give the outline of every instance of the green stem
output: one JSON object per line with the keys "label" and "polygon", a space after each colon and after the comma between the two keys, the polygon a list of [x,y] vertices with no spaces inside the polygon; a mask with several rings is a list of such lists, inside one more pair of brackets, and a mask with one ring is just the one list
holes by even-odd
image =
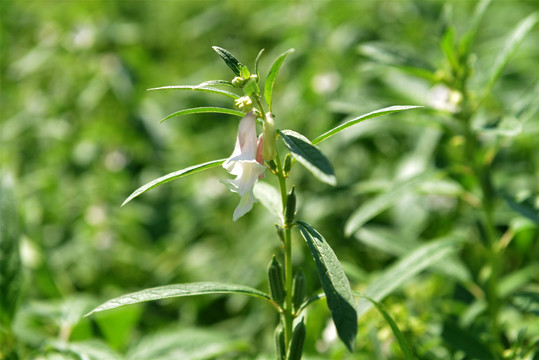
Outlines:
{"label": "green stem", "polygon": [[287,195],[286,180],[283,173],[283,169],[279,154],[277,154],[275,159],[278,171],[277,175],[279,182],[283,213],[283,218],[285,219],[284,230],[284,246],[285,268],[285,291],[286,291],[283,317],[285,330],[285,346],[287,350],[292,337],[294,313],[293,315],[292,288],[293,273],[292,262],[291,225],[286,220],[286,212]]}

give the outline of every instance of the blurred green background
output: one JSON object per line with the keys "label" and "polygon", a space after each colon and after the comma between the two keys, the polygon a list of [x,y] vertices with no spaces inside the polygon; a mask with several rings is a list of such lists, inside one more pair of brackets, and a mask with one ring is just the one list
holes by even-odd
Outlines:
{"label": "blurred green background", "polygon": [[[455,255],[458,270],[424,272],[401,285],[384,302],[420,359],[475,359],[489,354],[485,312],[471,307],[477,298],[463,282],[480,288],[486,270],[472,230],[475,210],[462,199],[457,180],[443,182],[446,191],[412,190],[369,222],[361,235],[344,236],[344,227],[351,214],[367,200],[391,189],[394,180],[429,169],[451,167],[459,140],[443,130],[448,115],[431,109],[433,83],[382,63],[383,57],[371,56],[374,44],[414,55],[420,66],[434,74],[444,70],[445,62],[439,42],[449,25],[461,36],[469,24],[476,1],[225,1],[1,0],[1,148],[0,158],[1,178],[14,184],[24,276],[20,306],[12,329],[20,358],[129,358],[140,359],[273,358],[273,330],[277,317],[268,306],[240,296],[222,297],[212,296],[147,303],[80,319],[83,314],[107,299],[147,287],[195,281],[228,281],[266,290],[265,270],[272,254],[281,251],[271,215],[258,203],[250,214],[233,223],[231,214],[239,198],[218,181],[229,176],[220,167],[154,189],[121,208],[122,201],[139,186],[161,175],[206,161],[227,157],[233,150],[237,119],[226,115],[194,115],[158,122],[173,111],[199,106],[233,107],[232,101],[210,94],[182,92],[146,92],[152,87],[198,83],[216,79],[232,80],[233,75],[210,46],[226,47],[251,69],[259,49],[265,49],[260,65],[263,75],[279,53],[295,48],[282,67],[274,92],[274,110],[277,128],[297,130],[311,139],[349,118],[391,105],[426,105],[427,109],[404,112],[364,123],[319,146],[334,164],[339,184],[335,189],[318,182],[298,165],[292,179],[297,185],[300,216],[324,234],[347,270],[354,288],[359,291],[414,245],[463,231],[470,242]],[[511,228],[513,237],[504,254],[503,275],[514,275],[507,283],[512,291],[503,295],[502,338],[495,349],[522,349],[522,359],[537,359],[539,254],[537,223],[501,203],[495,216],[501,235]],[[483,140],[499,149],[494,171],[495,184],[512,198],[525,199],[539,194],[538,113],[530,107],[524,129],[516,136],[485,135]],[[373,310],[361,318],[356,353],[350,354],[332,337],[324,304],[316,304],[309,314],[305,359],[398,359],[402,357],[387,325]],[[480,119],[499,120],[518,111],[520,102],[538,95],[539,26],[532,28],[484,105]],[[478,90],[512,29],[529,14],[539,9],[539,1],[493,1],[484,16],[474,46],[474,82]],[[298,236],[294,261],[305,270],[310,294],[321,288],[311,258]],[[368,234],[381,236],[390,244],[384,247],[379,240],[368,241]]]}

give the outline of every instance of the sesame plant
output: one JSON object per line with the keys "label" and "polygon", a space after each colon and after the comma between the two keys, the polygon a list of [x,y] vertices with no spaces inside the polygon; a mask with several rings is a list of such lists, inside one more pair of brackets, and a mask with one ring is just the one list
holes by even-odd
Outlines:
{"label": "sesame plant", "polygon": [[[311,140],[296,131],[286,129],[286,117],[279,115],[279,110],[273,107],[273,91],[276,78],[285,58],[295,50],[290,49],[276,58],[263,82],[259,69],[259,60],[264,50],[259,52],[252,71],[227,50],[216,46],[212,47],[236,76],[231,81],[223,80],[205,81],[198,85],[165,86],[149,90],[185,90],[212,93],[230,98],[236,108],[200,107],[181,110],[167,116],[162,121],[184,115],[208,113],[217,113],[231,115],[240,119],[233,152],[228,158],[209,161],[167,174],[140,187],[124,201],[124,205],[151,189],[171,181],[212,168],[222,166],[232,177],[221,181],[230,191],[239,195],[239,202],[231,217],[234,222],[250,211],[258,199],[276,218],[275,229],[267,229],[276,232],[275,241],[280,243],[283,252],[274,255],[267,268],[269,293],[240,284],[215,282],[201,282],[160,286],[128,294],[108,301],[94,309],[89,314],[137,303],[168,298],[214,294],[243,294],[262,300],[275,309],[279,316],[275,331],[275,350],[277,359],[301,360],[306,331],[307,313],[310,305],[321,299],[325,299],[340,339],[352,352],[357,334],[358,319],[356,297],[362,297],[376,307],[391,327],[405,357],[411,359],[411,353],[395,322],[379,302],[367,296],[354,292],[336,255],[323,235],[296,213],[297,196],[301,196],[301,190],[289,182],[289,174],[296,169],[300,171],[306,169],[317,179],[329,186],[336,186],[337,180],[331,163],[316,145],[365,120],[388,114],[416,108],[419,106],[391,106],[353,118]],[[323,293],[306,294],[306,281],[304,273],[292,263],[292,233],[299,233],[310,251],[316,267]],[[276,176],[278,184],[278,190],[268,184],[254,187],[259,182],[270,176]],[[304,169],[298,169],[298,162]]]}

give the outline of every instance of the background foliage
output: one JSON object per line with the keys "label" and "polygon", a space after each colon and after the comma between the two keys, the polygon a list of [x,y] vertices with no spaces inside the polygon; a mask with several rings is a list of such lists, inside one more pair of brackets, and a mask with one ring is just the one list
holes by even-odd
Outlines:
{"label": "background foliage", "polygon": [[[120,204],[137,187],[164,174],[199,163],[228,156],[233,148],[237,119],[226,115],[194,115],[158,122],[173,111],[198,106],[231,106],[228,101],[212,95],[181,92],[145,92],[149,88],[233,77],[210,46],[223,46],[251,67],[258,50],[265,48],[260,67],[266,70],[277,55],[290,48],[297,49],[284,63],[274,90],[274,110],[277,127],[297,130],[311,139],[349,118],[394,104],[425,105],[429,108],[370,120],[320,145],[335,167],[339,186],[331,188],[310,178],[308,172],[294,171],[301,216],[319,229],[341,259],[355,290],[383,294],[385,304],[420,359],[537,358],[539,254],[537,219],[539,164],[537,137],[539,26],[532,27],[474,119],[483,146],[477,153],[493,152],[492,177],[496,190],[494,221],[504,245],[500,260],[496,315],[485,311],[485,293],[490,272],[477,223],[480,218],[474,186],[466,176],[431,176],[425,171],[450,171],[462,163],[462,137],[450,132],[451,114],[432,110],[435,83],[449,70],[442,39],[453,26],[456,38],[466,34],[476,2],[472,1],[184,1],[1,1],[1,174],[4,184],[2,210],[19,216],[2,216],[2,250],[9,239],[20,242],[21,259],[19,288],[16,318],[2,317],[3,358],[43,358],[142,359],[271,358],[274,317],[267,305],[239,296],[213,296],[163,301],[119,309],[80,320],[82,315],[104,300],[129,292],[160,285],[198,281],[220,281],[240,283],[265,290],[265,266],[280,243],[272,230],[274,219],[261,205],[236,223],[231,222],[236,200],[218,180],[227,176],[220,167],[153,190],[120,209]],[[309,309],[305,359],[398,359],[402,356],[384,319],[360,300],[359,334],[355,353],[350,354],[335,340],[324,303]],[[538,1],[492,1],[478,30],[470,61],[475,69],[469,86],[479,94],[497,57],[510,33],[522,19],[539,9]],[[294,262],[304,269],[310,293],[320,288],[310,255],[298,236]],[[457,239],[460,247],[450,252],[435,241]],[[421,67],[429,76],[418,77],[409,67]],[[495,315],[498,338],[491,332]]]}

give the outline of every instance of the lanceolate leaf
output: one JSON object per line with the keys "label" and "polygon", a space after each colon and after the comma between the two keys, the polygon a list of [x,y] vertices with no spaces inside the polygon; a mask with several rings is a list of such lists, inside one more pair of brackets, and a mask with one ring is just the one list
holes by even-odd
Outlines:
{"label": "lanceolate leaf", "polygon": [[332,315],[339,336],[351,352],[353,348],[357,331],[357,315],[355,306],[355,302],[349,282],[335,254],[322,235],[308,224],[299,220],[297,224],[300,231],[308,246],[315,261],[322,287],[327,298],[327,303]]}
{"label": "lanceolate leaf", "polygon": [[269,107],[269,111],[272,112],[272,93],[275,80],[282,64],[287,56],[291,53],[295,51],[294,49],[289,49],[289,50],[281,54],[275,61],[272,65],[269,72],[265,82],[264,93],[265,100]]}
{"label": "lanceolate leaf", "polygon": [[249,73],[246,67],[235,57],[228,51],[224,49],[217,46],[212,47],[232,70],[236,76],[247,78],[249,77]]}
{"label": "lanceolate leaf", "polygon": [[417,108],[421,108],[423,106],[393,106],[381,109],[380,109],[358,117],[350,120],[334,128],[319,136],[312,141],[313,144],[317,144],[341,131],[362,121],[379,116],[396,112]]}
{"label": "lanceolate leaf", "polygon": [[350,236],[366,222],[387,209],[398,201],[401,197],[405,195],[427,179],[432,176],[432,173],[427,172],[402,181],[394,185],[391,190],[364,203],[355,211],[352,214],[346,222],[345,227],[345,232],[346,236]]}
{"label": "lanceolate leaf", "polygon": [[412,353],[406,340],[395,322],[387,311],[382,304],[371,298],[363,294],[355,293],[355,295],[360,297],[368,301],[377,308],[377,310],[381,313],[385,320],[391,328],[395,336],[404,355],[406,360],[412,360],[413,358]]}
{"label": "lanceolate leaf", "polygon": [[539,20],[539,12],[535,12],[519,23],[506,42],[504,48],[498,56],[492,69],[493,69],[485,87],[485,96],[489,93],[516,51],[528,33]]}
{"label": "lanceolate leaf", "polygon": [[122,204],[122,206],[124,205],[136,197],[153,188],[168,182],[191,174],[221,165],[227,159],[218,159],[220,160],[215,160],[201,164],[196,165],[165,175],[150,182],[142,186],[133,192]]}
{"label": "lanceolate leaf", "polygon": [[207,113],[217,113],[234,115],[236,116],[243,117],[246,115],[243,112],[231,109],[216,107],[198,107],[197,108],[193,108],[181,110],[173,113],[161,120],[161,123],[171,118],[178,116],[186,115],[190,114]]}
{"label": "lanceolate leaf", "polygon": [[322,152],[311,143],[307,138],[300,134],[291,130],[278,131],[284,141],[287,148],[292,152],[293,156],[321,181],[331,185],[336,185],[336,179],[332,165]]}
{"label": "lanceolate leaf", "polygon": [[[362,294],[371,298],[376,301],[380,301],[410,279],[425,269],[437,263],[456,250],[463,241],[461,238],[455,236],[442,238],[423,245],[404,256],[373,279]],[[373,304],[362,298],[358,303],[357,308],[359,318],[372,308]]]}
{"label": "lanceolate leaf", "polygon": [[255,60],[255,73],[258,77],[259,75],[259,61],[261,57],[261,56],[265,50],[266,49],[261,49],[258,54]]}
{"label": "lanceolate leaf", "polygon": [[227,86],[234,87],[234,86],[231,81],[223,80],[210,80],[206,81],[203,81],[205,82],[199,84],[198,86],[204,87],[207,86]]}
{"label": "lanceolate leaf", "polygon": [[206,92],[210,93],[223,95],[234,99],[238,99],[239,97],[237,94],[224,90],[206,86],[201,84],[199,85],[189,85],[167,86],[147,89],[150,90],[188,90]]}
{"label": "lanceolate leaf", "polygon": [[121,306],[162,299],[190,296],[213,294],[243,294],[263,299],[273,304],[269,295],[251,287],[241,285],[215,282],[199,282],[194,283],[169,285],[147,289],[133,293],[127,294],[117,298],[108,301],[94,309],[84,316],[88,316],[96,312],[113,309]]}
{"label": "lanceolate leaf", "polygon": [[19,239],[18,218],[12,188],[7,182],[0,179],[0,323],[6,326],[4,330],[9,331],[10,326],[18,306],[22,281],[22,269],[19,246]]}

